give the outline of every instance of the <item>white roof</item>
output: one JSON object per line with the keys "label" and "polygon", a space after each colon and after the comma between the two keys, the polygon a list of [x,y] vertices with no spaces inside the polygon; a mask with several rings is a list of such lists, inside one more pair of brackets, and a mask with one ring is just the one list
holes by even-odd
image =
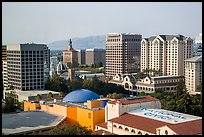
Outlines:
{"label": "white roof", "polygon": [[149,118],[165,122],[173,124],[177,124],[180,123],[194,120],[198,119],[202,119],[202,117],[195,116],[187,114],[177,112],[173,111],[166,110],[162,109],[158,109],[144,108],[138,108],[138,109],[130,111],[131,112],[127,112],[127,113],[140,116]]}
{"label": "white roof", "polygon": [[193,62],[202,62],[202,54],[201,56],[197,56],[190,58],[189,58],[184,61]]}
{"label": "white roof", "polygon": [[[14,92],[19,95],[22,96],[28,96],[26,97],[31,96],[36,96],[38,94],[42,95],[43,94],[48,94],[50,92],[53,94],[61,94],[59,92],[48,90],[35,90],[23,91],[15,90]],[[5,90],[5,92],[9,92],[14,90]]]}

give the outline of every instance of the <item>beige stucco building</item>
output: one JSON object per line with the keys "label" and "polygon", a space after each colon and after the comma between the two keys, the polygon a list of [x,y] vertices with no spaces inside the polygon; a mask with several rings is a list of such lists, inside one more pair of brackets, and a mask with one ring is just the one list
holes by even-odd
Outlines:
{"label": "beige stucco building", "polygon": [[165,76],[149,77],[148,76],[144,78],[139,81],[137,81],[136,86],[136,90],[137,92],[154,93],[156,91],[161,90],[159,91],[171,92],[175,92],[177,88],[177,85],[179,81],[184,79],[184,76]]}
{"label": "beige stucco building", "polygon": [[148,38],[143,38],[141,42],[141,71],[146,69],[147,68],[158,70],[163,74],[161,75],[172,75],[170,76],[184,75],[185,70],[184,65],[184,60],[192,57],[192,49],[193,41],[190,37],[186,37],[182,35],[159,35],[157,36],[152,36]]}
{"label": "beige stucco building", "polygon": [[105,122],[96,125],[96,129],[95,133],[98,133],[104,135],[112,134],[121,135],[202,135],[202,117],[195,116],[177,112],[161,109],[161,105],[159,100],[155,98],[148,96],[137,98],[116,99],[118,100],[110,101],[108,102],[105,108]]}
{"label": "beige stucco building", "polygon": [[202,56],[195,56],[197,57],[190,58],[186,60],[185,61],[185,84],[187,89],[190,94],[202,94],[199,92],[197,92],[197,87],[201,82],[202,84]]}
{"label": "beige stucco building", "polygon": [[136,84],[135,86],[136,82],[136,79],[133,75],[129,74],[118,74],[114,76],[112,80],[108,81],[108,83],[111,83],[123,86],[124,88],[124,89],[132,91],[136,90]]}
{"label": "beige stucco building", "polygon": [[70,68],[73,68],[78,66],[78,52],[77,51],[73,49],[72,44],[71,38],[69,44],[68,49],[63,51],[63,64]]}
{"label": "beige stucco building", "polygon": [[159,76],[153,77],[147,76],[143,78],[139,79],[141,80],[136,80],[136,79],[133,75],[129,74],[121,74],[123,75],[118,74],[114,76],[112,80],[108,81],[108,83],[111,83],[123,86],[124,88],[125,89],[130,91],[139,93],[140,92],[150,93],[154,93],[154,92],[159,90],[167,92],[172,92],[176,91],[176,88],[179,81],[184,79],[184,76]]}
{"label": "beige stucco building", "polygon": [[140,70],[140,52],[142,35],[135,34],[129,33],[130,34],[124,33],[119,33],[121,34],[115,33],[110,33],[106,35],[106,76],[111,77],[115,76],[117,74],[122,74],[134,72],[139,72]]}

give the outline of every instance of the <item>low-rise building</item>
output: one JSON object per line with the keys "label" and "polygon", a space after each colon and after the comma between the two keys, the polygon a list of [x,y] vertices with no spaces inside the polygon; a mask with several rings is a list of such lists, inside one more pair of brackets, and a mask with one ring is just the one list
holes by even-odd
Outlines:
{"label": "low-rise building", "polygon": [[136,79],[133,75],[129,74],[118,74],[114,76],[112,80],[108,81],[108,83],[111,83],[123,86],[124,88],[124,89],[128,90],[135,91],[136,87],[135,83],[136,85]]}
{"label": "low-rise building", "polygon": [[101,97],[94,92],[89,90],[83,89],[79,90],[72,91],[63,98],[63,103],[62,101],[50,102],[38,102],[40,103],[34,102],[24,102],[24,110],[27,111],[38,109],[41,110],[46,111],[52,114],[64,116],[66,117],[66,124],[70,125],[78,123],[82,126],[86,126],[88,129],[95,130],[95,125],[101,123],[105,122],[105,119],[104,100],[98,99]]}
{"label": "low-rise building", "polygon": [[177,83],[178,85],[179,80],[183,80],[185,78],[182,76],[159,76],[153,77],[147,76],[139,80],[135,80],[137,79],[131,74],[126,74],[120,75],[122,74],[118,74],[114,76],[112,80],[109,81],[109,83],[111,83],[123,86],[124,88],[124,89],[138,93],[140,92],[151,93],[152,93],[158,90],[167,91],[172,91],[172,92],[176,91]]}
{"label": "low-rise building", "polygon": [[128,135],[202,135],[202,117],[195,116],[177,112],[161,109],[161,105],[159,100],[153,97],[147,96],[143,96],[145,97],[135,98],[135,97],[123,99],[118,99],[114,101],[109,101],[105,108],[105,122],[96,125],[96,129],[95,134],[102,134],[109,135],[107,134]]}
{"label": "low-rise building", "polygon": [[94,74],[81,74],[78,76],[82,79],[90,79],[96,76],[98,78],[105,76],[104,73],[96,73]]}
{"label": "low-rise building", "polygon": [[161,108],[161,104],[159,100],[160,99],[155,98],[150,96],[138,97],[133,96],[133,97],[126,98],[113,100],[108,102],[105,108],[105,120],[106,122],[111,119],[114,118],[118,117],[124,114],[125,113],[130,111],[141,107],[156,108]]}
{"label": "low-rise building", "polygon": [[47,99],[48,94],[51,93],[52,93],[54,99],[55,98],[60,97],[60,92],[57,92],[49,90],[38,90],[26,91],[10,90],[4,90],[4,97],[6,97],[11,94],[8,93],[12,93],[11,92],[16,95],[15,98],[17,100],[20,102],[23,101],[31,101],[35,100],[35,97],[39,94],[41,97],[41,99]]}
{"label": "low-rise building", "polygon": [[170,91],[172,92],[176,91],[176,89],[177,85],[180,80],[184,79],[184,77],[182,76],[164,76],[150,77],[148,76],[143,79],[142,79],[136,83],[136,88],[137,92],[153,93],[154,92],[158,90],[166,91]]}
{"label": "low-rise building", "polygon": [[133,110],[124,114],[120,116],[109,120],[105,123],[98,124],[96,127],[96,133],[98,131],[97,130],[101,130],[115,134],[120,135],[202,135],[202,117],[195,116],[182,113],[175,112],[161,109],[143,108],[138,108],[140,109]]}

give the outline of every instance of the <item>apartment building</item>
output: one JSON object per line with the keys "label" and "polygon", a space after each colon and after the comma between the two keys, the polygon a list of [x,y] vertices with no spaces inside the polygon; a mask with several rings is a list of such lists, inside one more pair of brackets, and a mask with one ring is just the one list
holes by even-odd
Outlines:
{"label": "apartment building", "polygon": [[98,65],[98,67],[101,63],[101,65],[105,65],[105,49],[97,49],[93,48],[95,49],[86,49],[85,58],[86,58],[85,60],[85,64],[90,65],[88,66],[94,65]]}
{"label": "apartment building", "polygon": [[117,74],[122,74],[134,72],[139,72],[140,70],[140,61],[141,45],[142,35],[135,34],[131,33],[110,33],[106,35],[106,76],[111,77],[115,76]]}
{"label": "apartment building", "polygon": [[78,56],[77,51],[73,49],[72,44],[72,43],[71,39],[70,39],[68,47],[68,49],[63,51],[63,64],[70,68],[73,68],[78,66]]}
{"label": "apartment building", "polygon": [[[48,50],[44,44],[37,44],[31,43],[33,44],[25,44],[7,45],[7,64],[5,64],[4,69],[5,67],[4,73],[8,74],[7,75],[7,80],[6,78],[3,80],[4,84],[4,88],[9,88],[11,85],[14,89],[23,91],[28,90],[32,90],[37,89],[41,90],[45,88],[44,81],[44,69],[45,69],[44,65],[46,65],[47,67],[46,61],[49,62],[48,56]],[[46,53],[47,55],[44,54]]]}
{"label": "apartment building", "polygon": [[187,89],[190,94],[202,94],[199,92],[197,92],[197,87],[201,82],[202,84],[202,56],[198,56],[190,58],[186,60],[185,61],[185,84]]}
{"label": "apartment building", "polygon": [[186,37],[182,35],[160,35],[156,36],[152,36],[148,38],[143,38],[141,42],[141,71],[146,69],[147,68],[158,70],[164,75],[172,75],[170,76],[184,75],[185,70],[184,65],[184,60],[192,57],[192,47],[193,41],[190,37]]}

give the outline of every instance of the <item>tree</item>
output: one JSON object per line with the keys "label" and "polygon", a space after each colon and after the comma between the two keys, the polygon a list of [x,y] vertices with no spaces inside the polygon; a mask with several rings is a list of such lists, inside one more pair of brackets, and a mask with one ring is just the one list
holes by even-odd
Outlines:
{"label": "tree", "polygon": [[9,97],[6,97],[4,101],[4,104],[2,106],[2,112],[5,113],[15,112],[17,110],[17,106],[15,104],[14,97],[13,99],[10,95]]}
{"label": "tree", "polygon": [[75,125],[67,126],[62,129],[56,127],[50,131],[49,130],[49,135],[91,135],[92,131],[87,129],[87,127],[82,126],[78,124],[73,124]]}
{"label": "tree", "polygon": [[185,88],[185,84],[183,80],[180,80],[178,83],[176,93],[176,98],[182,97],[180,96],[185,93],[186,93],[187,90],[185,90],[186,86]]}
{"label": "tree", "polygon": [[35,96],[35,100],[39,101],[41,98],[40,94],[37,94],[36,98]]}
{"label": "tree", "polygon": [[53,97],[53,95],[50,91],[47,96],[48,99],[52,99]]}
{"label": "tree", "polygon": [[64,97],[65,96],[64,92],[60,92],[60,97]]}

